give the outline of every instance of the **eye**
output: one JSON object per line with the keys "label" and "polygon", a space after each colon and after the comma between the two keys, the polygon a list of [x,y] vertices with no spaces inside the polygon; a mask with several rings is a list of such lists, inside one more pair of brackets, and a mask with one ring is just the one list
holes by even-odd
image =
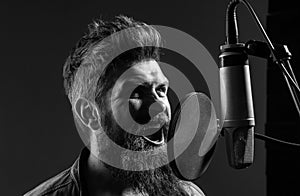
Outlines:
{"label": "eye", "polygon": [[130,99],[139,99],[143,97],[144,94],[144,90],[145,91],[143,86],[138,86],[138,87],[134,89],[130,96]]}
{"label": "eye", "polygon": [[130,99],[136,99],[140,98],[140,97],[139,93],[135,92],[133,92],[130,97]]}
{"label": "eye", "polygon": [[165,85],[161,85],[159,86],[158,86],[156,90],[159,96],[163,97],[166,96],[167,90],[167,86]]}

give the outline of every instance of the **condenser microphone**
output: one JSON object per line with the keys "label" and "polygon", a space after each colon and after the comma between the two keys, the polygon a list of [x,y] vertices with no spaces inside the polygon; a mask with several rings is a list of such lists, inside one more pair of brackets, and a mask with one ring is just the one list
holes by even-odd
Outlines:
{"label": "condenser microphone", "polygon": [[225,118],[223,124],[223,131],[225,136],[228,159],[230,166],[237,169],[245,168],[249,166],[253,163],[254,145],[254,125],[255,125],[251,85],[250,73],[247,54],[245,53],[243,44],[236,44],[232,45],[225,45],[221,46],[220,64],[221,100],[221,104],[222,106],[226,105]]}
{"label": "condenser microphone", "polygon": [[225,115],[222,130],[224,134],[226,142],[226,148],[229,165],[236,169],[240,169],[248,167],[253,163],[254,151],[254,126],[255,124],[251,85],[248,56],[245,50],[244,44],[238,42],[238,33],[236,17],[236,6],[240,1],[231,1],[227,9],[226,22],[226,32],[227,39],[225,44],[220,47],[221,52],[220,56],[219,73],[220,74],[221,108],[226,108],[226,111],[223,111]]}

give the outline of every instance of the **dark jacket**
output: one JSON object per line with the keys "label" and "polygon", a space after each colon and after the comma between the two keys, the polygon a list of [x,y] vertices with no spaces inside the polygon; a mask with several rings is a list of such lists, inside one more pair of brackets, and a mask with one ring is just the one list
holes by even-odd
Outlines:
{"label": "dark jacket", "polygon": [[80,165],[82,165],[83,160],[87,160],[89,154],[89,150],[85,147],[80,154],[80,156],[79,156],[71,167],[63,171],[57,175],[49,179],[38,186],[32,190],[26,193],[24,196],[64,196],[68,195],[77,196],[85,196],[84,192],[85,190],[81,180],[80,179]]}

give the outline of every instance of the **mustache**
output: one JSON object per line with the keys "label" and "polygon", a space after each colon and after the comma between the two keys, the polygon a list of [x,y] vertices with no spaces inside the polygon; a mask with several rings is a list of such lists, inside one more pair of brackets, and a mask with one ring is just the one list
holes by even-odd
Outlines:
{"label": "mustache", "polygon": [[168,121],[170,121],[168,115],[164,112],[162,112],[160,113],[154,117],[152,119],[150,122],[157,122],[165,124],[170,122]]}
{"label": "mustache", "polygon": [[170,121],[168,116],[165,112],[161,112],[152,118],[148,123],[143,125],[139,124],[138,127],[134,128],[136,129],[136,133],[140,133],[148,129],[153,128],[157,128],[157,130],[161,129],[162,128],[167,128],[168,130],[170,123]]}
{"label": "mustache", "polygon": [[115,120],[112,114],[113,113],[107,113],[104,117],[103,125],[104,131],[110,140],[120,146],[126,149],[137,151],[141,150],[145,147],[145,143],[141,137],[142,137],[147,129],[153,128],[157,129],[152,132],[154,133],[157,131],[162,131],[163,133],[164,138],[166,139],[168,133],[170,122],[168,115],[164,112],[162,112],[153,117],[146,125],[136,124],[129,128],[130,129],[129,131],[122,128]]}

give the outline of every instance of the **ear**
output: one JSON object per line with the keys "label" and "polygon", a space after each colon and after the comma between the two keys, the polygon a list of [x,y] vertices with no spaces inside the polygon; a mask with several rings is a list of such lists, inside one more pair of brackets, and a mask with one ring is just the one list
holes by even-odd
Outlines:
{"label": "ear", "polygon": [[99,130],[101,127],[100,122],[100,118],[98,110],[96,106],[92,103],[86,99],[82,98],[80,98],[75,102],[74,109],[76,115],[86,127],[90,128],[90,130],[95,131]]}

